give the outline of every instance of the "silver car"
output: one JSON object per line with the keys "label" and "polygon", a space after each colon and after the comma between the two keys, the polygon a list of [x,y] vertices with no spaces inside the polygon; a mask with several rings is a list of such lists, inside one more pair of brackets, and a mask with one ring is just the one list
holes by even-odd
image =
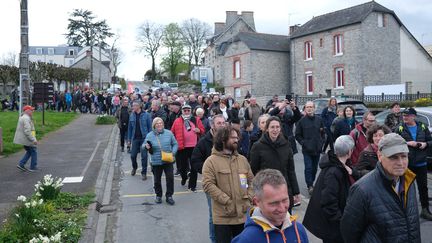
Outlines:
{"label": "silver car", "polygon": [[[417,112],[417,115],[416,120],[428,126],[430,132],[431,131],[432,133],[432,107],[417,107],[419,108],[415,108]],[[391,110],[385,110],[375,115],[376,122],[383,125],[386,118],[391,112]],[[400,110],[403,111],[403,109]]]}

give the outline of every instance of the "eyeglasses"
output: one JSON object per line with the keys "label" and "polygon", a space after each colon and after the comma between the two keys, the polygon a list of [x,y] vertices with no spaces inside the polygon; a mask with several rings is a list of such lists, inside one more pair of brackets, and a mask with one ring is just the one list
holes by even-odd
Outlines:
{"label": "eyeglasses", "polygon": [[188,109],[183,109],[184,112],[190,112],[192,110]]}

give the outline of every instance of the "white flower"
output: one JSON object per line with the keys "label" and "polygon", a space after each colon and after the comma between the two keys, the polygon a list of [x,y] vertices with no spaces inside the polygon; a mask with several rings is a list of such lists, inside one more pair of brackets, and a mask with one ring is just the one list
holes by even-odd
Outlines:
{"label": "white flower", "polygon": [[17,200],[19,201],[26,202],[26,200],[27,200],[25,196],[21,195],[19,196],[18,196]]}
{"label": "white flower", "polygon": [[60,242],[61,240],[61,232],[58,232],[58,233],[51,237],[50,236],[50,240],[54,241],[55,242]]}
{"label": "white flower", "polygon": [[15,214],[15,215],[18,219],[20,217],[19,214]]}
{"label": "white flower", "polygon": [[40,199],[38,203],[40,205],[44,204],[43,203],[43,199]]}
{"label": "white flower", "polygon": [[35,195],[38,197],[42,196],[41,195],[39,191],[38,192],[37,191]]}
{"label": "white flower", "polygon": [[30,208],[31,204],[28,202],[24,204],[26,208]]}
{"label": "white flower", "polygon": [[33,200],[32,202],[31,200],[31,207],[35,207],[39,204],[37,202]]}

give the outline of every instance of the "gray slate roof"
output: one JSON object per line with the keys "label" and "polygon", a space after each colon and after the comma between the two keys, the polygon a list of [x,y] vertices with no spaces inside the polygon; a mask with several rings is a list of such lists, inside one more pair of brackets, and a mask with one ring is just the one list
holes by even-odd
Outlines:
{"label": "gray slate roof", "polygon": [[233,41],[242,41],[247,45],[249,49],[254,50],[276,51],[281,52],[290,52],[290,41],[289,36],[277,35],[259,33],[245,32],[241,32],[234,37]]}
{"label": "gray slate roof", "polygon": [[307,22],[294,32],[291,36],[292,39],[304,36],[311,34],[329,30],[337,28],[362,22],[370,13],[375,12],[380,12],[392,14],[401,25],[403,24],[401,22],[393,11],[381,5],[374,1],[373,1],[351,7],[319,16],[313,18]]}
{"label": "gray slate roof", "polygon": [[37,53],[36,49],[39,48],[43,49],[42,50],[42,55],[48,55],[48,48],[53,48],[54,50],[54,55],[68,55],[68,53],[69,49],[73,49],[75,52],[76,55],[82,48],[83,47],[71,46],[30,46],[29,49],[29,54],[32,55],[36,55]]}

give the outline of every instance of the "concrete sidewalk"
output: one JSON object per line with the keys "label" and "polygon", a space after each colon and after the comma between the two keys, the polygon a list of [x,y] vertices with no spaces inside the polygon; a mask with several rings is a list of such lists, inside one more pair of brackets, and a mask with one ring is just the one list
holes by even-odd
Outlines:
{"label": "concrete sidewalk", "polygon": [[78,177],[83,176],[82,182],[78,183],[64,184],[63,191],[82,193],[93,191],[95,183],[103,157],[103,153],[107,145],[108,139],[113,127],[110,125],[95,125],[96,115],[83,114],[69,124],[57,131],[49,134],[41,140],[38,146],[38,172],[23,172],[15,167],[25,152],[22,151],[4,158],[0,159],[0,226],[10,210],[15,205],[17,197],[20,195],[30,196],[34,191],[34,185],[47,174],[51,174],[55,177]]}

